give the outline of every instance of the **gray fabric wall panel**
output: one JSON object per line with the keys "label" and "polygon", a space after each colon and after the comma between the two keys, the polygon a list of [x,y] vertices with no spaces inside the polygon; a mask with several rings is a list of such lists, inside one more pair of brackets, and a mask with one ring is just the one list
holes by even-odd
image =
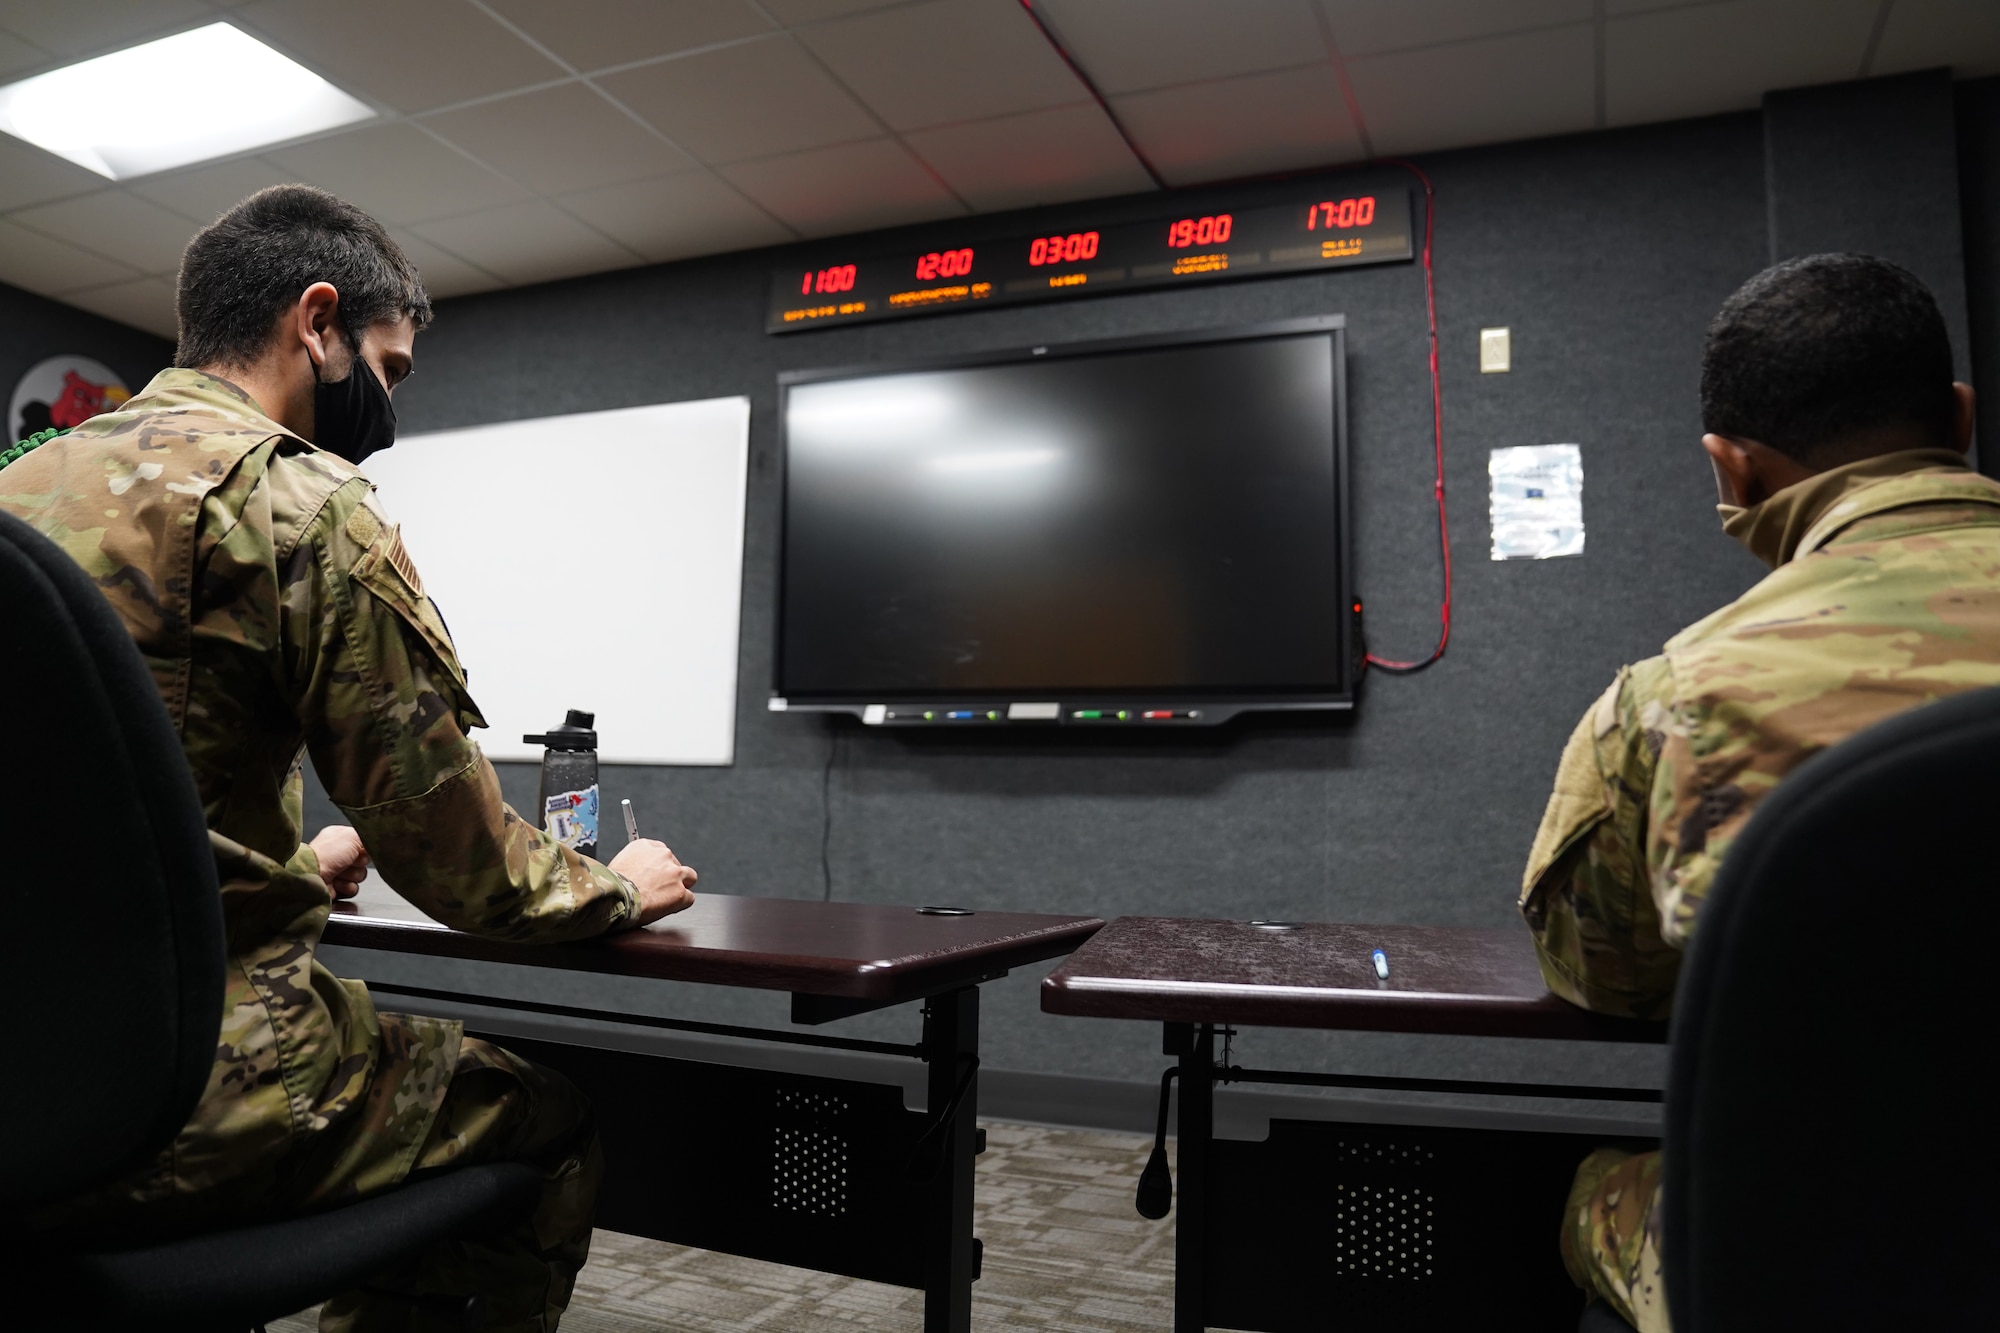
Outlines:
{"label": "gray fabric wall panel", "polygon": [[[1709,470],[1697,446],[1696,378],[1701,332],[1724,295],[1765,262],[1767,239],[1760,120],[1739,116],[1459,153],[1427,160],[1439,193],[1436,257],[1457,594],[1453,647],[1443,664],[1411,679],[1372,674],[1351,720],[1255,720],[1212,734],[1140,743],[1097,736],[993,735],[971,742],[768,712],[779,491],[775,376],[779,371],[1342,312],[1349,317],[1357,568],[1372,647],[1390,656],[1422,656],[1436,635],[1438,584],[1421,269],[1405,265],[768,337],[760,329],[768,270],[820,252],[816,246],[729,256],[445,303],[398,404],[406,431],[742,392],[754,401],[737,764],[729,769],[607,769],[607,798],[632,797],[643,821],[703,871],[705,891],[818,896],[823,766],[833,754],[831,859],[839,898],[1067,912],[1296,917],[1510,926],[1520,870],[1564,737],[1616,670],[1753,582],[1761,570],[1717,530]],[[1337,1061],[1349,1069],[1615,1080],[1655,1076],[1653,1051],[1260,1031],[1241,1043],[1258,1062]],[[1584,446],[1588,547],[1581,559],[1497,564],[1487,558],[1486,453],[1495,446],[1564,441]],[[1158,1071],[1157,1032],[1136,1026],[1041,1017],[1031,975],[990,988],[988,1055],[994,1067],[1137,1079]],[[483,974],[524,994],[746,1021],[782,1021],[779,998],[632,985],[521,970]],[[359,973],[436,984],[467,975],[436,962],[341,957]],[[1507,376],[1476,373],[1477,329],[1511,326],[1517,368]],[[1145,198],[1035,214],[1037,227],[1153,210]],[[586,527],[554,515],[540,540],[570,551]],[[619,612],[609,607],[585,632],[615,652]],[[533,767],[510,766],[503,779],[516,802],[533,793]],[[872,1015],[844,1027],[900,1032],[909,1015]],[[1019,218],[968,223],[985,236],[1016,231]],[[409,534],[417,558],[446,534]]]}
{"label": "gray fabric wall panel", "polygon": [[1908,267],[1936,292],[1951,334],[1960,376],[1968,374],[1968,326],[1953,88],[1948,69],[1768,94],[1764,104],[1772,261],[1827,251],[1858,251],[1878,255]]}
{"label": "gray fabric wall panel", "polygon": [[[75,354],[94,358],[118,372],[130,390],[137,393],[157,371],[172,362],[173,344],[156,336],[0,282],[0,414],[5,412],[19,379],[35,364],[52,355]],[[14,430],[13,421],[0,422],[0,435]],[[11,434],[7,434],[0,450],[15,443]]]}
{"label": "gray fabric wall panel", "polygon": [[[2000,441],[2000,76],[1961,84],[1957,90],[1957,118],[1964,256],[1970,323],[1970,360],[1973,384],[1980,389],[1978,419],[1981,442]],[[1978,452],[1983,471],[2000,475],[2000,444],[1984,443]]]}

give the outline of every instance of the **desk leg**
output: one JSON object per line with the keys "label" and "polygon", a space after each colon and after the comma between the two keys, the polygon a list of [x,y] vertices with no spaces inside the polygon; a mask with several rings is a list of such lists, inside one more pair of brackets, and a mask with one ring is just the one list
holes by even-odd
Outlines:
{"label": "desk leg", "polygon": [[1213,1126],[1213,1029],[1170,1023],[1166,1031],[1166,1053],[1180,1056],[1177,1172],[1175,1208],[1176,1241],[1174,1333],[1201,1333],[1206,1327],[1206,1237],[1210,1148]]}
{"label": "desk leg", "polygon": [[945,1139],[942,1165],[930,1188],[926,1205],[928,1220],[924,1240],[925,1333],[969,1333],[971,1322],[971,1288],[979,1269],[978,1243],[972,1235],[977,1126],[977,1069],[979,992],[976,986],[932,997],[924,1010],[923,1044],[928,1065],[928,1113],[935,1118],[951,1105],[961,1079],[971,1075]]}

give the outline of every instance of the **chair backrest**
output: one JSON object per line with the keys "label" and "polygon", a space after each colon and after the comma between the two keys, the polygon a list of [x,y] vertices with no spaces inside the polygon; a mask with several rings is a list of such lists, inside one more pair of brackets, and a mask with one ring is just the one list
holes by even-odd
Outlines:
{"label": "chair backrest", "polygon": [[1662,1255],[1675,1333],[1731,1333],[1735,1330],[2000,1327],[1999,1112],[1989,1083],[2000,1031],[2000,688],[1959,695],[1894,717],[1813,758],[1769,797],[1732,848],[1702,912],[1676,996],[1666,1107]]}
{"label": "chair backrest", "polygon": [[0,512],[0,850],[0,1030],[6,1071],[0,1078],[0,1208],[9,1212],[84,1191],[139,1167],[169,1142],[194,1109],[213,1063],[221,1016],[226,951],[215,865],[192,777],[156,684],[123,624],[84,571],[57,547],[18,519]]}

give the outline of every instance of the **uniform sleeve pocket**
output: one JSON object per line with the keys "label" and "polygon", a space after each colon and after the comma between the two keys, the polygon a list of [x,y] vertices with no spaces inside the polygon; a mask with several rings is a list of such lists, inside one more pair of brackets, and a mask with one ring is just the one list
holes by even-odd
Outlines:
{"label": "uniform sleeve pocket", "polygon": [[487,726],[469,691],[465,674],[447,626],[432,600],[428,596],[402,542],[399,526],[380,527],[351,572],[351,577],[395,613],[429,651],[449,681],[463,728]]}

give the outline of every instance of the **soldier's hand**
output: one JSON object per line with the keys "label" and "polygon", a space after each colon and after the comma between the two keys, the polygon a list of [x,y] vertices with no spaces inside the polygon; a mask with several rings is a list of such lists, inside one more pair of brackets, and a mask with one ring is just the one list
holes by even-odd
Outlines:
{"label": "soldier's hand", "polygon": [[641,926],[691,906],[695,896],[692,890],[699,877],[695,870],[681,864],[666,844],[654,839],[640,839],[629,843],[608,863],[609,868],[626,877],[639,891],[642,909],[634,924]]}
{"label": "soldier's hand", "polygon": [[365,846],[356,830],[348,826],[328,826],[312,839],[310,845],[318,858],[321,876],[336,901],[355,897],[367,874],[370,862]]}

